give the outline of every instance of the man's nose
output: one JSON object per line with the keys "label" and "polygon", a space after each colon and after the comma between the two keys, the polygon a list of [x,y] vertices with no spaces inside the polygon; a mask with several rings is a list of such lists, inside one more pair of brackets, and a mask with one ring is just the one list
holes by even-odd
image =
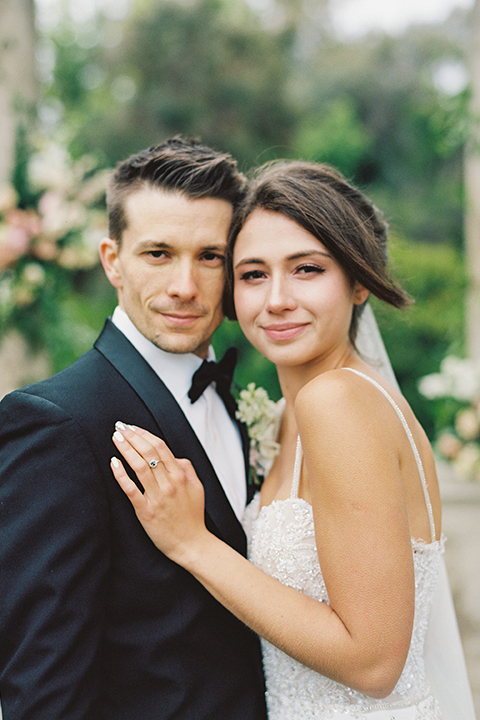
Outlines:
{"label": "man's nose", "polygon": [[192,263],[188,261],[182,261],[180,260],[172,266],[168,290],[169,296],[181,298],[184,301],[193,299],[198,294],[198,289],[195,270]]}

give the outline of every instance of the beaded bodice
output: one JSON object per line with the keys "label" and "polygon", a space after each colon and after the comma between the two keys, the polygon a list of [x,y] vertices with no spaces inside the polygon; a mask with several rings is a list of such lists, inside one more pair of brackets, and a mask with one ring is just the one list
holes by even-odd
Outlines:
{"label": "beaded bodice", "polygon": [[[433,592],[437,576],[441,547],[440,542],[428,543],[412,541],[415,575],[415,617],[411,644],[405,667],[394,691],[386,700],[377,701],[331,680],[305,667],[263,639],[262,646],[266,679],[269,720],[284,720],[288,719],[315,720],[328,717],[335,708],[352,711],[351,717],[361,718],[364,712],[375,709],[403,707],[407,704],[418,702],[428,694],[423,656],[424,644]],[[316,550],[312,508],[305,500],[297,498],[274,502],[259,511],[261,495],[257,494],[247,509],[244,522],[249,544],[249,558],[255,565],[280,581],[320,601],[328,602],[328,596],[323,579]],[[441,716],[433,711],[424,718],[436,719]]]}
{"label": "beaded bodice", "polygon": [[[415,581],[415,613],[411,644],[403,672],[392,694],[384,700],[375,700],[319,674],[296,661],[266,641],[262,640],[269,720],[317,720],[331,717],[364,718],[366,713],[376,711],[379,717],[391,718],[393,709],[415,706],[415,713],[410,717],[425,720],[439,720],[441,715],[435,700],[430,695],[425,672],[424,653],[425,638],[442,549],[442,541],[428,542],[412,540]],[[298,442],[296,465],[290,498],[276,501],[260,509],[260,493],[256,495],[245,512],[244,525],[248,540],[248,555],[250,560],[269,575],[317,600],[328,603],[328,597],[317,554],[312,506],[298,496],[301,448]],[[434,538],[433,516],[430,509],[432,533]]]}

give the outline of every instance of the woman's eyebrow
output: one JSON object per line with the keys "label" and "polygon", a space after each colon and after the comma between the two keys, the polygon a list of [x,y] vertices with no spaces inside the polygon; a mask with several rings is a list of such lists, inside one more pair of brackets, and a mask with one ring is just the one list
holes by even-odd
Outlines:
{"label": "woman's eyebrow", "polygon": [[301,251],[288,256],[288,260],[300,259],[304,257],[310,257],[319,255],[330,259],[331,255],[329,253],[321,250],[309,250],[307,251]]}
{"label": "woman's eyebrow", "polygon": [[242,265],[249,264],[265,264],[265,261],[259,258],[247,258],[240,260],[234,267],[236,268]]}
{"label": "woman's eyebrow", "polygon": [[[319,250],[310,250],[306,251],[300,251],[291,255],[287,257],[288,261],[295,260],[307,257],[318,256],[329,258],[331,257],[329,253]],[[249,264],[265,264],[265,260],[260,258],[248,258],[242,259],[235,265],[235,269],[236,268],[242,265]]]}

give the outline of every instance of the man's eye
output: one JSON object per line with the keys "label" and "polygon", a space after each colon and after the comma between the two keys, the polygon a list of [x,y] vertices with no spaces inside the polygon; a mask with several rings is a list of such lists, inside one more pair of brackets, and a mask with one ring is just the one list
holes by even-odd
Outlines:
{"label": "man's eye", "polygon": [[157,258],[161,258],[165,257],[166,254],[165,251],[161,250],[153,250],[148,253],[151,257]]}
{"label": "man's eye", "polygon": [[205,260],[208,262],[213,262],[218,261],[219,263],[223,263],[225,259],[224,256],[218,253],[210,252],[203,254],[204,261]]}

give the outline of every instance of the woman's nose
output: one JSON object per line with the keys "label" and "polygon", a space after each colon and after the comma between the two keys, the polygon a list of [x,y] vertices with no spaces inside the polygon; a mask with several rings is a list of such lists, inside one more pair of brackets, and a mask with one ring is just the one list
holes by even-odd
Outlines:
{"label": "woman's nose", "polygon": [[291,310],[296,307],[296,302],[292,294],[290,285],[285,278],[273,277],[270,284],[267,300],[267,309],[272,312],[280,312],[287,309]]}

